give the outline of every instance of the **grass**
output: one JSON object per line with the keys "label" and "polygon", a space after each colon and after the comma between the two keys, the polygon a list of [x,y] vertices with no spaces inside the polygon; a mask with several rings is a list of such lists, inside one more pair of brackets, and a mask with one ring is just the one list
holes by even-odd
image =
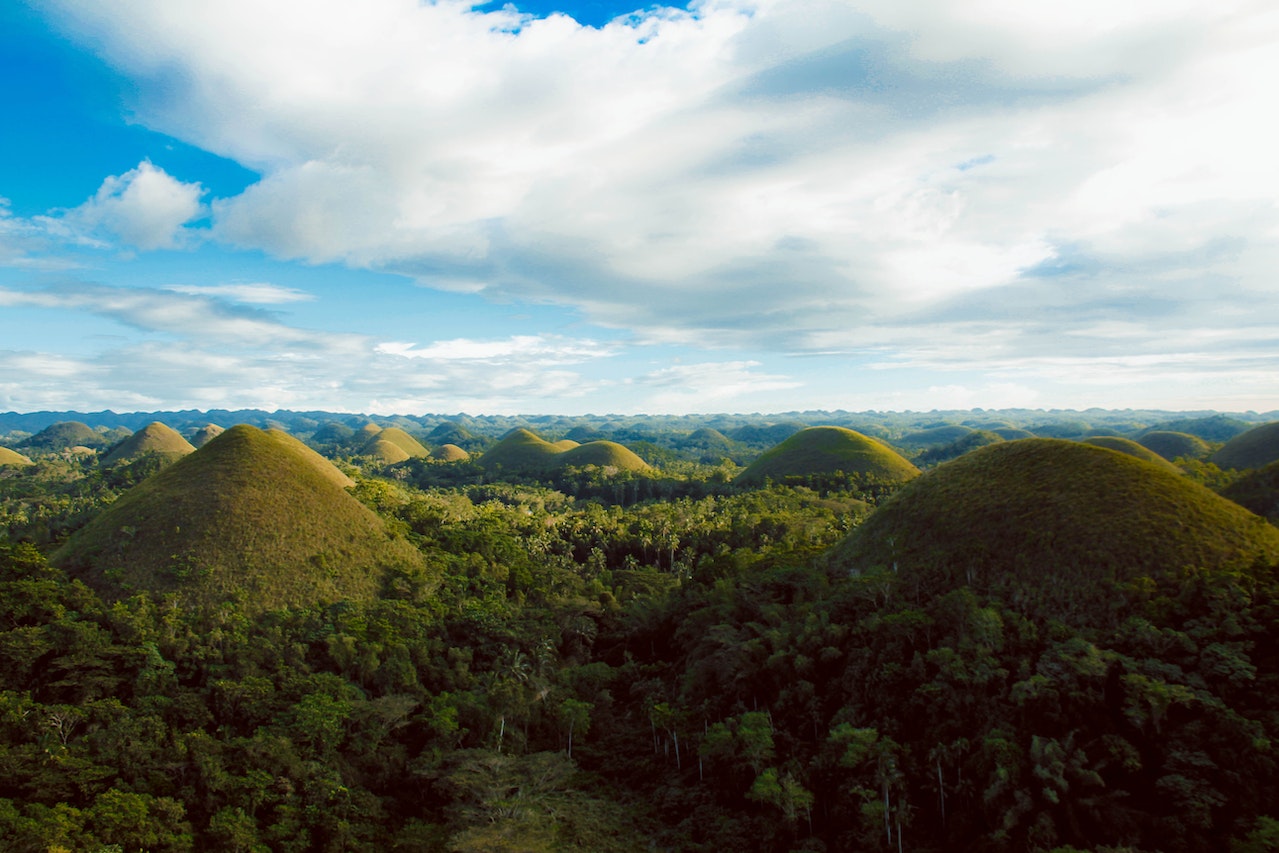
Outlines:
{"label": "grass", "polygon": [[1220,494],[1251,511],[1267,518],[1274,523],[1279,524],[1279,461],[1275,461],[1246,475],[1225,488]]}
{"label": "grass", "polygon": [[1181,469],[1163,456],[1133,440],[1116,436],[1095,436],[1081,440],[1083,443],[1116,451],[1148,462],[1175,473],[1181,473]]}
{"label": "grass", "polygon": [[507,471],[544,471],[555,467],[554,458],[564,451],[551,443],[546,441],[527,429],[519,428],[509,433],[495,445],[482,454],[479,459],[479,464],[488,470],[500,468]]}
{"label": "grass", "polygon": [[1271,422],[1253,428],[1229,440],[1222,447],[1209,457],[1210,461],[1225,469],[1249,470],[1262,468],[1272,462],[1279,461],[1279,422]]}
{"label": "grass", "polygon": [[344,489],[336,476],[347,479],[328,462],[287,434],[238,425],[124,494],[75,535],[52,558],[109,597],[124,597],[136,590],[174,593],[196,607],[241,597],[247,610],[260,611],[346,599],[368,599],[377,593],[386,568],[421,569],[423,557],[407,542],[391,537],[382,521]]}
{"label": "grass", "polygon": [[398,444],[383,439],[379,436],[375,436],[364,445],[360,452],[361,455],[373,457],[382,462],[389,464],[393,464],[405,461],[413,457]]}
{"label": "grass", "polygon": [[196,448],[202,447],[205,444],[225,431],[223,427],[213,424],[208,424],[195,432],[189,442]]}
{"label": "grass", "polygon": [[734,479],[736,483],[746,485],[761,485],[768,479],[781,483],[789,477],[832,474],[839,471],[888,483],[904,482],[918,475],[920,471],[902,456],[881,442],[852,430],[840,427],[823,426],[803,429],[764,453]]}
{"label": "grass", "polygon": [[0,467],[11,467],[28,466],[34,464],[31,459],[15,451],[8,448],[0,447]]}
{"label": "grass", "polygon": [[445,462],[465,461],[470,458],[470,453],[454,444],[445,444],[437,447],[433,455],[435,458]]}
{"label": "grass", "polygon": [[152,422],[113,447],[101,457],[101,465],[113,465],[133,460],[147,454],[159,454],[174,460],[194,452],[196,448],[176,431],[161,422]]}
{"label": "grass", "polygon": [[403,458],[394,461],[401,461],[408,458],[423,458],[429,456],[430,452],[412,436],[399,427],[388,427],[375,434],[361,453],[370,454],[370,446],[379,441],[388,443],[398,448],[405,454]]}
{"label": "grass", "polygon": [[1169,461],[1173,461],[1179,458],[1204,459],[1212,453],[1212,446],[1202,438],[1188,433],[1166,430],[1155,430],[1143,434],[1137,439],[1138,443]]}
{"label": "grass", "polygon": [[1145,579],[1176,578],[1193,568],[1216,570],[1244,569],[1259,560],[1279,560],[1279,531],[1257,516],[1180,475],[1116,451],[1064,440],[1030,439],[987,446],[931,470],[902,488],[831,553],[835,565],[857,573],[893,571],[902,589],[920,597],[944,594],[963,585],[1005,599],[1009,604],[1048,616],[1098,618]]}
{"label": "grass", "polygon": [[585,467],[589,466],[610,467],[631,471],[641,471],[648,470],[648,464],[631,450],[620,444],[606,440],[599,440],[573,447],[560,455],[555,461],[559,467]]}

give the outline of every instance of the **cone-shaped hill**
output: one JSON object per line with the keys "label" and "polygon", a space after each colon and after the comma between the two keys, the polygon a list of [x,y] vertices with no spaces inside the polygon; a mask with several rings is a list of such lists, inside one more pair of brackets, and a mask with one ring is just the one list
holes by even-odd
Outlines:
{"label": "cone-shaped hill", "polygon": [[0,467],[18,467],[29,466],[34,464],[31,459],[15,451],[8,448],[0,447]]}
{"label": "cone-shaped hill", "polygon": [[209,424],[198,429],[192,436],[190,442],[195,448],[199,448],[224,432],[224,428],[215,424]]}
{"label": "cone-shaped hill", "polygon": [[510,432],[480,456],[479,464],[487,469],[501,468],[510,471],[542,471],[554,466],[552,459],[563,451],[525,428],[517,428]]}
{"label": "cone-shaped hill", "polygon": [[1115,436],[1095,436],[1081,440],[1083,443],[1117,451],[1151,463],[1174,473],[1182,473],[1181,469],[1165,458],[1157,453],[1132,440]]}
{"label": "cone-shaped hill", "polygon": [[382,521],[325,473],[315,460],[331,465],[287,434],[240,425],[126,492],[57,551],[52,559],[110,597],[126,596],[136,589],[176,593],[195,606],[241,597],[245,609],[260,611],[347,599],[367,599],[376,595],[386,568],[422,568],[422,555],[404,540],[391,537]]}
{"label": "cone-shaped hill", "polygon": [[339,469],[329,460],[294,436],[280,429],[270,429],[265,432],[279,444],[288,448],[305,460],[323,477],[343,489],[351,487],[355,485],[354,481]]}
{"label": "cone-shaped hill", "polygon": [[1173,461],[1179,458],[1204,459],[1213,451],[1210,444],[1197,436],[1182,432],[1162,430],[1154,430],[1143,434],[1137,439],[1138,443],[1168,460]]}
{"label": "cone-shaped hill", "polygon": [[[399,462],[411,458],[423,458],[430,455],[429,451],[411,435],[397,427],[388,427],[376,433],[365,444],[360,452],[364,455],[372,455],[389,462]],[[400,453],[394,453],[391,448],[397,449]]]}
{"label": "cone-shaped hill", "polygon": [[605,440],[598,440],[576,446],[563,452],[556,460],[556,464],[562,468],[596,466],[603,468],[614,468],[630,471],[639,471],[648,470],[648,464],[631,450],[616,442]]}
{"label": "cone-shaped hill", "polygon": [[467,461],[470,457],[470,453],[454,444],[445,444],[436,448],[434,455],[435,458],[445,462]]}
{"label": "cone-shaped hill", "polygon": [[1216,569],[1251,566],[1257,559],[1279,559],[1279,531],[1255,515],[1186,478],[1116,451],[1065,440],[1028,439],[987,446],[929,471],[899,490],[831,552],[833,565],[857,573],[891,569],[901,589],[924,600],[967,585],[1035,616],[1090,621],[1107,620],[1133,581],[1142,578],[1178,579],[1190,568]]}
{"label": "cone-shaped hill", "polygon": [[1224,469],[1259,469],[1279,459],[1279,422],[1271,422],[1253,428],[1229,440],[1218,450],[1209,457],[1210,461]]}
{"label": "cone-shaped hill", "polygon": [[62,450],[76,447],[99,448],[105,446],[109,441],[104,435],[85,424],[77,421],[54,423],[22,442],[22,446],[41,450]]}
{"label": "cone-shaped hill", "polygon": [[624,446],[611,441],[595,441],[580,445],[567,439],[551,444],[527,429],[519,428],[511,432],[479,458],[479,464],[490,470],[501,469],[510,472],[544,473],[574,467],[600,466],[633,471],[647,470],[649,466],[639,457]]}
{"label": "cone-shaped hill", "polygon": [[135,460],[150,454],[156,454],[174,461],[194,452],[196,448],[176,431],[161,422],[152,422],[112,448],[101,457],[101,465],[110,466]]}
{"label": "cone-shaped hill", "polygon": [[902,456],[881,442],[849,429],[831,426],[805,428],[764,453],[734,479],[735,483],[748,486],[761,485],[768,479],[781,483],[831,475],[841,472],[855,480],[871,483],[899,484],[918,476],[919,470]]}

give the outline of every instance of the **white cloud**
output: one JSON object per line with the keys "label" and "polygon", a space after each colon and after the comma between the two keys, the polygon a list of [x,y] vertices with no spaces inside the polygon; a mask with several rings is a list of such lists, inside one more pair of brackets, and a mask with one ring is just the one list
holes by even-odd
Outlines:
{"label": "white cloud", "polygon": [[193,285],[177,284],[166,286],[165,290],[193,296],[206,296],[246,304],[282,304],[314,300],[314,295],[308,292],[267,283],[234,283],[213,285]]}
{"label": "white cloud", "polygon": [[56,222],[70,228],[72,232],[90,240],[101,235],[141,250],[172,249],[184,245],[190,237],[183,226],[202,215],[203,209],[200,199],[204,191],[199,183],[183,183],[147,161],[143,161],[135,168],[120,175],[106,178],[95,195],[79,206],[48,222],[52,226]]}
{"label": "white cloud", "polygon": [[[212,4],[141,0],[96,5],[50,0],[68,25],[138,81],[140,121],[260,171],[263,179],[238,196],[212,200],[212,234],[226,243],[290,258],[407,272],[429,286],[574,306],[590,321],[634,330],[638,340],[780,350],[872,349],[899,363],[941,363],[933,349],[964,353],[975,325],[991,366],[1107,341],[1086,330],[1126,322],[1125,347],[1178,353],[1174,338],[1232,328],[1229,317],[1279,317],[1271,283],[1279,216],[1271,83],[1279,73],[1279,11],[1265,1],[1086,0],[1054,7],[1004,0],[805,2],[798,0],[716,0],[695,5],[693,14],[656,8],[593,30],[560,15],[541,20],[503,11],[480,13],[463,1],[234,0]],[[181,184],[146,163],[104,187],[79,215],[141,248],[171,245],[198,208],[198,185]],[[383,355],[461,363],[447,353],[501,345],[455,342],[383,349]]]}

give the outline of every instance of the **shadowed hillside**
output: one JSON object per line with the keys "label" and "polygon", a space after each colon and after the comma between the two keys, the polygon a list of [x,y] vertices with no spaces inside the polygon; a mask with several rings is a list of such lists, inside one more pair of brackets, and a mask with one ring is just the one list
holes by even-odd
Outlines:
{"label": "shadowed hillside", "polygon": [[1220,493],[1224,496],[1251,511],[1267,518],[1274,523],[1279,524],[1279,460],[1252,472],[1227,487]]}
{"label": "shadowed hillside", "polygon": [[1204,459],[1212,452],[1212,447],[1202,438],[1188,433],[1163,430],[1154,430],[1142,434],[1137,440],[1141,445],[1170,461],[1174,461],[1179,458]]}
{"label": "shadowed hillside", "polygon": [[735,484],[751,486],[760,485],[770,479],[779,483],[807,478],[834,475],[840,472],[853,478],[868,482],[895,484],[904,482],[918,475],[919,470],[899,454],[881,442],[847,428],[824,426],[803,429],[763,454],[734,479]]}
{"label": "shadowed hillside", "polygon": [[1235,469],[1244,470],[1261,468],[1279,459],[1279,422],[1273,422],[1255,427],[1231,439],[1223,446],[1209,457],[1210,461],[1225,469]]}
{"label": "shadowed hillside", "polygon": [[1003,599],[1013,607],[1042,615],[1104,619],[1142,586],[1142,578],[1176,577],[1193,567],[1212,569],[1247,567],[1257,560],[1279,558],[1279,532],[1255,515],[1179,475],[1118,452],[1069,441],[1030,439],[987,446],[932,470],[901,489],[832,552],[835,565],[857,573],[888,569],[904,594],[927,599],[965,585]]}
{"label": "shadowed hillside", "polygon": [[75,447],[100,448],[106,446],[109,442],[105,435],[78,421],[70,421],[52,424],[24,441],[21,446],[39,450],[61,450]]}
{"label": "shadowed hillside", "polygon": [[189,442],[197,449],[201,447],[225,431],[223,427],[213,424],[208,424],[196,430]]}
{"label": "shadowed hillside", "polygon": [[397,444],[375,436],[360,450],[360,455],[372,457],[381,462],[388,464],[396,464],[407,460],[413,457]]}
{"label": "shadowed hillside", "polygon": [[1175,473],[1181,473],[1181,469],[1156,452],[1132,440],[1115,436],[1095,436],[1081,440],[1083,443],[1116,451],[1148,462]]}
{"label": "shadowed hillside", "polygon": [[351,598],[368,599],[375,595],[388,568],[421,569],[423,557],[408,543],[390,536],[381,520],[349,494],[316,460],[340,476],[333,466],[287,434],[240,425],[227,431],[203,447],[128,491],[67,542],[52,558],[110,597],[122,597],[136,590],[176,592],[195,605],[242,597],[245,609],[258,611]]}
{"label": "shadowed hillside", "polygon": [[161,422],[153,422],[112,448],[101,457],[102,465],[113,465],[135,460],[145,455],[155,454],[175,460],[194,452],[196,448],[176,431]]}

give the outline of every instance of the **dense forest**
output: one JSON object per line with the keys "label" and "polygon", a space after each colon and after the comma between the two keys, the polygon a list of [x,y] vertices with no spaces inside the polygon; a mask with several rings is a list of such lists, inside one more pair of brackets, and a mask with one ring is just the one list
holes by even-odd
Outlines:
{"label": "dense forest", "polygon": [[[1279,457],[1270,415],[1023,411],[909,414],[794,413],[770,418],[360,418],[314,413],[162,413],[145,416],[0,415],[0,516],[0,848],[9,851],[766,851],[937,850],[1258,851],[1279,849],[1279,530],[1257,514],[1275,502],[1274,478],[1256,477]],[[386,541],[359,551],[352,530],[374,519]],[[378,433],[405,452],[396,462],[372,452]],[[344,536],[316,551],[320,528]],[[1244,486],[1249,509],[1221,496]],[[614,444],[643,460],[631,467]]]}

